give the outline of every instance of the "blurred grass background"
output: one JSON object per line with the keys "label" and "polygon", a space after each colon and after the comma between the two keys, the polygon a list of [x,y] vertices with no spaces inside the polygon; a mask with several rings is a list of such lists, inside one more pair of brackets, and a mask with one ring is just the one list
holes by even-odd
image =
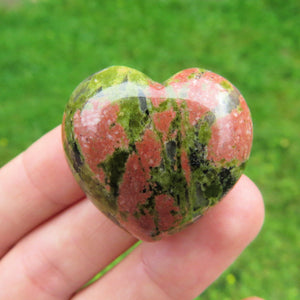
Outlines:
{"label": "blurred grass background", "polygon": [[300,3],[296,0],[207,0],[203,1],[189,0],[122,0],[114,1],[46,0],[18,1],[0,0],[0,165],[4,164],[42,135],[60,123],[65,105],[70,94],[77,84],[92,73],[111,65],[125,65],[141,70],[157,81],[163,81],[176,72],[189,67],[202,67],[223,75],[237,86],[245,97],[252,112],[254,124],[254,141],[252,155],[245,173],[259,185],[264,197],[266,206],[266,220],[261,234],[240,257],[199,299],[241,299],[247,296],[256,295],[269,299],[300,299],[299,251],[300,247],[299,225],[300,171],[300,92],[300,22]]}

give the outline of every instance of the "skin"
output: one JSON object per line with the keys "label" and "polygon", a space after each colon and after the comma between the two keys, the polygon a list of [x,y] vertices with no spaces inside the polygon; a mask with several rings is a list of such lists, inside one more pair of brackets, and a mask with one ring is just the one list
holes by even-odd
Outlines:
{"label": "skin", "polygon": [[[61,145],[60,126],[44,136],[27,150],[0,169],[0,299],[31,299],[33,294],[36,300],[72,299],[76,300],[103,299],[193,299],[210,285],[240,254],[259,232],[264,218],[264,208],[261,194],[253,182],[244,175],[222,201],[209,210],[204,217],[181,232],[156,243],[142,243],[133,252],[111,271],[93,285],[78,291],[88,280],[137,241],[136,239],[120,228],[103,215],[85,196],[69,170]],[[261,299],[252,297],[247,300]]]}

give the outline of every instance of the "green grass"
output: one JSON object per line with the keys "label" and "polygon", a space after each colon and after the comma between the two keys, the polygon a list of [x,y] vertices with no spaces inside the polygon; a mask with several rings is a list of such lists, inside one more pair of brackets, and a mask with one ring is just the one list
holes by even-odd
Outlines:
{"label": "green grass", "polygon": [[255,134],[252,154],[246,172],[261,188],[266,204],[266,219],[264,227],[260,235],[231,267],[199,299],[238,299],[255,294],[272,300],[281,299],[291,300],[300,298],[299,252],[300,246],[299,228],[300,170],[300,136],[299,132],[300,108],[300,66],[299,19],[300,5],[298,0],[243,0],[155,0],[82,1],[78,0],[37,0],[13,6],[0,8],[0,166],[5,163],[43,134],[61,122],[63,110],[70,94],[77,84],[90,74],[111,65],[126,65],[141,70],[157,81],[163,81],[179,70],[190,67],[201,67],[215,71],[232,81],[244,95],[252,112]]}

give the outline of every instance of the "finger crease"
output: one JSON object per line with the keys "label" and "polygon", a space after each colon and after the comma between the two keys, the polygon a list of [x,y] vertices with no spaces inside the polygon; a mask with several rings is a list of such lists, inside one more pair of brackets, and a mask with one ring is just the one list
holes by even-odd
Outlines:
{"label": "finger crease", "polygon": [[35,191],[49,202],[50,202],[56,205],[62,205],[56,201],[41,189],[40,185],[37,185],[34,179],[33,178],[28,166],[28,165],[26,162],[25,156],[24,153],[25,153],[24,151],[21,155],[22,166],[27,179],[28,183]]}
{"label": "finger crease", "polygon": [[151,268],[147,262],[144,258],[144,257],[141,253],[141,260],[143,267],[144,272],[148,278],[150,282],[151,282],[160,289],[165,296],[166,296],[166,300],[170,299],[171,300],[175,300],[174,296],[172,295],[170,295],[170,293],[161,283],[166,281],[160,280],[159,279],[153,272]]}
{"label": "finger crease", "polygon": [[47,298],[47,300],[54,299],[61,300],[68,299],[70,295],[69,292],[66,296],[66,291],[71,290],[66,286],[71,282],[57,265],[51,261],[51,260],[41,253],[38,254],[34,253],[29,254],[23,256],[23,264],[25,277],[29,282],[35,288],[43,294],[52,298]]}

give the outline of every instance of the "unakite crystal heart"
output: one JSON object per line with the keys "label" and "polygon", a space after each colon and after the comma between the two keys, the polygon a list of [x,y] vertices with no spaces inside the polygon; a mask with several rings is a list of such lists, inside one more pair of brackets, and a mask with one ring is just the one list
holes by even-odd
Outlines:
{"label": "unakite crystal heart", "polygon": [[241,176],[250,153],[252,142],[252,123],[248,107],[240,92],[228,81],[222,77],[209,71],[197,68],[186,69],[174,75],[163,84],[156,83],[139,71],[124,66],[113,66],[96,73],[85,80],[75,89],[66,107],[62,128],[64,149],[72,171],[83,190],[99,209],[117,224],[138,238],[147,241],[156,240],[176,232],[198,219],[210,207],[217,203],[234,185]]}

